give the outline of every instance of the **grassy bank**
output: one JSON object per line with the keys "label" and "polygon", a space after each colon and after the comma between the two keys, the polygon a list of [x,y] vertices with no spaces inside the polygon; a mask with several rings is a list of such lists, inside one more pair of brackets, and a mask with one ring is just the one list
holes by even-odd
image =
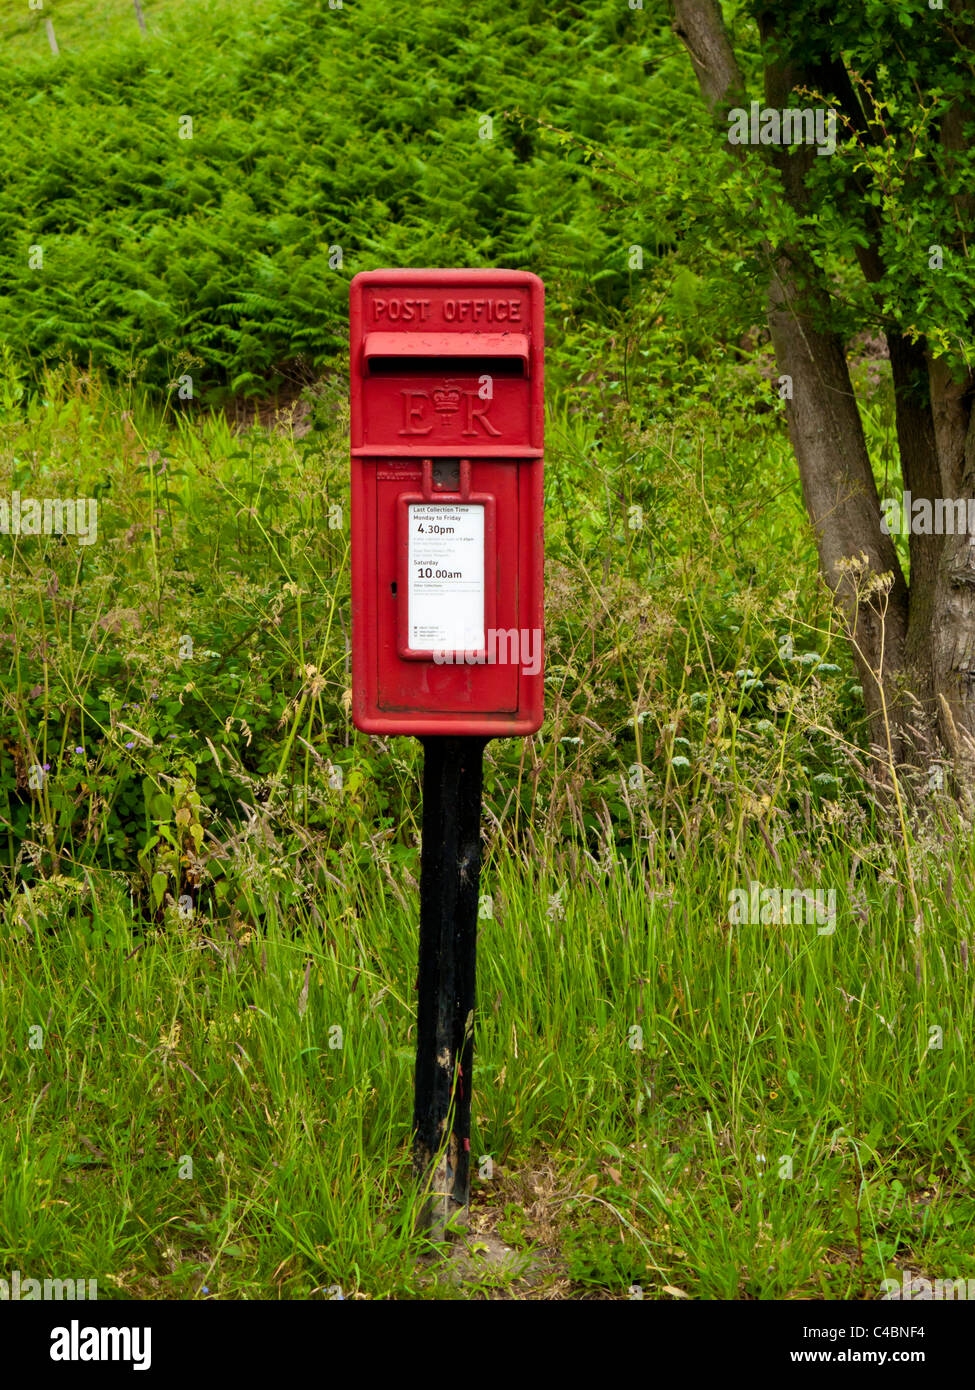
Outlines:
{"label": "grassy bank", "polygon": [[[474,1121],[475,1221],[536,1261],[508,1290],[540,1296],[651,1297],[869,1297],[901,1269],[966,1278],[972,1267],[971,842],[931,788],[925,820],[903,840],[864,775],[856,738],[861,712],[847,657],[812,579],[813,557],[774,417],[765,429],[699,406],[681,420],[638,424],[623,406],[579,411],[570,391],[553,397],[549,424],[547,721],[538,737],[488,745]],[[169,414],[75,373],[48,377],[40,392],[7,370],[0,495],[98,496],[98,538],[5,537],[0,802],[6,904],[0,944],[3,1019],[0,1253],[10,1268],[98,1278],[100,1296],[396,1296],[436,1292],[417,1262],[409,1165],[417,905],[419,745],[363,738],[348,722],[346,437],[343,388],[322,386],[306,411],[235,433],[220,416]],[[779,920],[733,921],[734,890],[798,889],[833,897],[835,916]],[[700,518],[697,547],[686,545],[688,517]]]}

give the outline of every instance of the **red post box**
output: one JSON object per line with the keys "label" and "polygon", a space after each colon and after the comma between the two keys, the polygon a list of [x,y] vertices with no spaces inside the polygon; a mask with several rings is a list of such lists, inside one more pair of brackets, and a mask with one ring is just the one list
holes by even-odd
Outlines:
{"label": "red post box", "polygon": [[360,273],[351,282],[352,650],[353,720],[360,730],[384,734],[501,736],[530,734],[540,727],[543,711],[543,284],[533,273],[502,270],[384,270]]}

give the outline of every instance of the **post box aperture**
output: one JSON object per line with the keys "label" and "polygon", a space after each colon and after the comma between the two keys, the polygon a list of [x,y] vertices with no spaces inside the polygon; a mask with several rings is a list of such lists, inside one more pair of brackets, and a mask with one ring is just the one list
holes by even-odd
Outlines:
{"label": "post box aperture", "polygon": [[543,703],[542,482],[543,458],[543,285],[535,275],[517,271],[393,270],[361,273],[351,284],[352,624],[353,719],[361,730],[381,733],[503,735],[532,733],[541,725]]}

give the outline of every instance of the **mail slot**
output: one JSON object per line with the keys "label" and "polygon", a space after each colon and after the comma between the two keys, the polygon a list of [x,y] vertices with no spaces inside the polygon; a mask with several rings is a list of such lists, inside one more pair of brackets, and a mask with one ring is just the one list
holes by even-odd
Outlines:
{"label": "mail slot", "polygon": [[352,712],[355,725],[364,732],[410,734],[527,735],[539,729],[543,712],[543,425],[544,289],[537,275],[507,270],[386,270],[360,273],[352,281],[350,295],[350,360],[352,509]]}

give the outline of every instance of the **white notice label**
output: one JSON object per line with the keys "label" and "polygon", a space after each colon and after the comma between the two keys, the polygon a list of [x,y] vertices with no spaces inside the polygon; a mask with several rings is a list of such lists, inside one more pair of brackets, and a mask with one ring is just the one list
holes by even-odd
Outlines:
{"label": "white notice label", "polygon": [[482,650],[485,642],[484,625],[484,507],[480,505],[422,504],[409,505],[408,588],[408,647],[414,651]]}

